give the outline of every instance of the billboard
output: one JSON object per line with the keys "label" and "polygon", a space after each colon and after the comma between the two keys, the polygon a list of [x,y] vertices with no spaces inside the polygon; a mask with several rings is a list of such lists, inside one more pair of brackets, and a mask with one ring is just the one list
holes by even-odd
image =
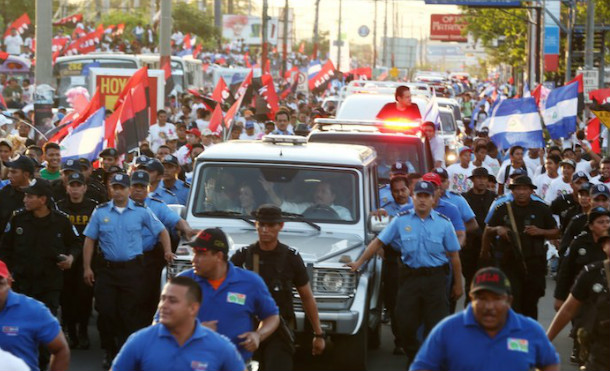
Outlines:
{"label": "billboard", "polygon": [[[222,37],[231,41],[243,40],[243,43],[247,45],[258,45],[262,44],[262,22],[261,17],[241,15],[223,15]],[[276,45],[278,41],[279,26],[278,19],[273,17],[269,19],[267,27],[267,39],[270,44]]]}
{"label": "billboard", "polygon": [[466,42],[468,41],[466,36],[462,34],[462,29],[466,26],[463,22],[463,16],[459,14],[431,14],[430,33],[430,40],[439,41],[447,41]]}
{"label": "billboard", "polygon": [[426,5],[459,5],[464,6],[487,7],[521,7],[521,0],[425,0]]}

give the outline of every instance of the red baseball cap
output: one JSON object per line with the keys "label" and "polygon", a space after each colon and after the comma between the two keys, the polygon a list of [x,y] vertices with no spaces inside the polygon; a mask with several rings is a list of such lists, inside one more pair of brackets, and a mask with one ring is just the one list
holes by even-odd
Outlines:
{"label": "red baseball cap", "polygon": [[187,130],[186,133],[188,134],[192,134],[198,137],[202,136],[201,135],[201,132],[196,128],[192,128],[194,129]]}
{"label": "red baseball cap", "polygon": [[4,278],[8,278],[10,277],[10,273],[6,265],[3,261],[0,260],[0,277]]}
{"label": "red baseball cap", "polygon": [[442,183],[440,175],[436,173],[427,173],[423,175],[422,180],[425,181],[433,183],[435,186],[440,187],[441,183]]}

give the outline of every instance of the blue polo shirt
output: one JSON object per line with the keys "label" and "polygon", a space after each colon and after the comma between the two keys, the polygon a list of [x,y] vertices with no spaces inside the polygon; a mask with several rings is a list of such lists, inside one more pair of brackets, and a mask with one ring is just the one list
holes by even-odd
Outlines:
{"label": "blue polo shirt", "polygon": [[392,195],[391,192],[390,184],[386,184],[378,190],[379,197],[380,203],[383,208],[383,205],[389,202],[393,202],[394,200]]}
{"label": "blue polo shirt", "polygon": [[142,229],[148,229],[153,236],[158,236],[165,227],[147,206],[134,204],[133,200],[129,199],[126,208],[121,212],[115,207],[113,201],[108,202],[97,207],[94,211],[87,226],[84,231],[84,235],[94,240],[99,240],[99,245],[105,259],[110,261],[119,262],[128,261],[133,259],[143,253],[143,248]]}
{"label": "blue polo shirt", "polygon": [[246,368],[241,356],[237,351],[234,345],[225,337],[213,331],[202,326],[199,320],[196,320],[195,332],[181,347],[177,342],[175,338],[163,324],[156,324],[140,330],[130,336],[113,361],[112,370],[117,371],[146,371],[150,370],[179,371],[195,370],[206,371],[242,371]]}
{"label": "blue polo shirt", "polygon": [[387,211],[389,216],[395,216],[401,211],[407,209],[414,207],[413,206],[411,198],[409,198],[409,200],[406,204],[402,205],[398,204],[393,198],[388,202],[386,203],[381,205],[381,209],[382,208]]}
{"label": "blue polo shirt", "polygon": [[260,276],[253,272],[235,267],[232,263],[228,262],[227,276],[217,290],[212,287],[208,280],[196,274],[193,269],[187,270],[178,275],[193,278],[200,286],[203,292],[203,299],[198,318],[202,322],[217,320],[217,332],[229,338],[237,348],[245,361],[250,360],[253,355],[238,344],[244,340],[238,338],[238,335],[255,330],[252,318],[266,319],[270,316],[279,314],[278,308],[266,285]]}
{"label": "blue polo shirt", "polygon": [[475,215],[472,209],[466,200],[459,194],[455,193],[451,191],[445,191],[441,198],[450,203],[456,206],[459,212],[464,223],[468,222],[470,220],[475,218]]}
{"label": "blue polo shirt", "polygon": [[169,190],[177,197],[178,203],[182,205],[186,205],[188,197],[190,190],[190,184],[188,184],[179,179],[177,179],[172,187],[168,187],[163,183],[165,189]]}
{"label": "blue polo shirt", "polygon": [[433,210],[425,219],[421,219],[414,211],[410,210],[392,220],[388,226],[378,235],[378,239],[386,245],[390,245],[394,248],[399,247],[403,263],[412,268],[435,267],[449,263],[447,252],[455,252],[461,249],[454,229],[448,218]]}
{"label": "blue polo shirt", "polygon": [[20,358],[29,366],[32,371],[39,371],[38,360],[39,354],[38,350],[39,346],[48,344],[56,338],[60,331],[60,326],[58,321],[44,304],[30,297],[9,290],[5,306],[0,312],[0,348],[11,353]]}
{"label": "blue polo shirt", "polygon": [[[456,231],[465,231],[465,226],[460,214],[456,206],[442,199],[439,199],[437,205],[434,210],[447,217],[451,222],[453,226]],[[414,205],[412,203],[404,206],[399,210],[402,212],[414,209]]]}
{"label": "blue polo shirt", "polygon": [[[147,197],[145,201],[145,205],[150,208],[155,215],[161,222],[170,234],[173,232],[176,225],[181,219],[179,215],[173,211],[161,200]],[[142,229],[143,250],[144,252],[152,250],[159,240],[159,234],[154,235],[147,229]]]}
{"label": "blue polo shirt", "polygon": [[560,359],[544,330],[537,322],[532,319],[509,310],[507,320],[503,328],[494,338],[490,337],[474,318],[472,307],[469,305],[466,310],[446,318],[437,325],[428,336],[417,354],[414,361],[411,365],[410,370],[453,371],[527,371],[559,363]]}
{"label": "blue polo shirt", "polygon": [[174,193],[170,191],[165,188],[159,182],[156,189],[148,194],[149,197],[159,199],[167,204],[179,204],[179,203],[178,199]]}

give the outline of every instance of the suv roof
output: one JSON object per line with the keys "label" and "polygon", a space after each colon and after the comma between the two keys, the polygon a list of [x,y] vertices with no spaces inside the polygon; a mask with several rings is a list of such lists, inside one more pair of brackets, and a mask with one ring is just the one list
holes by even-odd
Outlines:
{"label": "suv roof", "polygon": [[311,164],[330,165],[364,166],[373,161],[375,157],[375,151],[369,147],[358,145],[317,143],[301,143],[297,144],[287,143],[274,143],[263,141],[231,141],[215,145],[206,150],[198,157],[196,161],[241,161],[250,162],[255,161],[259,162]]}

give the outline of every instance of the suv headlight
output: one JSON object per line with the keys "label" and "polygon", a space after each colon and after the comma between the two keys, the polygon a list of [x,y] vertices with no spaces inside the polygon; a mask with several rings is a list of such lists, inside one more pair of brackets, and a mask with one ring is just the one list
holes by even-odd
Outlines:
{"label": "suv headlight", "polygon": [[356,281],[357,277],[355,273],[345,269],[314,269],[312,287],[315,294],[346,295],[350,295],[354,293],[356,288]]}

